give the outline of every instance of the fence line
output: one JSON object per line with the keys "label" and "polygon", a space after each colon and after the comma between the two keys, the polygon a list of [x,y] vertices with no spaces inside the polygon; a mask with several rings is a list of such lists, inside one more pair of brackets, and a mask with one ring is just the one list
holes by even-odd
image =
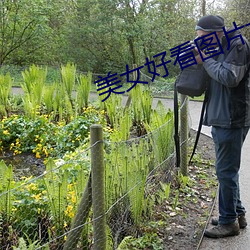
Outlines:
{"label": "fence line", "polygon": [[[149,170],[144,178],[145,179],[136,179],[131,187],[115,201],[111,203],[102,214],[96,217],[91,218],[90,221],[84,223],[80,223],[74,228],[67,230],[59,235],[53,235],[49,236],[50,239],[45,242],[40,246],[39,246],[34,249],[41,249],[46,246],[50,245],[51,249],[59,249],[64,245],[59,241],[63,241],[64,237],[69,235],[71,233],[75,233],[77,229],[81,229],[84,227],[89,225],[89,227],[97,221],[104,218],[103,215],[109,217],[111,225],[115,217],[114,210],[120,206],[122,211],[125,222],[129,224],[131,214],[127,213],[130,211],[130,205],[127,200],[131,197],[136,197],[135,190],[140,190],[144,193],[142,189],[142,185],[145,181],[145,185],[147,185],[153,181],[152,175],[163,168],[164,172],[164,176],[160,177],[167,179],[170,173],[174,166],[174,164],[167,163],[172,160],[174,156],[174,152],[172,147],[169,157],[156,164],[154,163]],[[122,144],[126,145],[125,149],[133,149],[131,145],[135,145],[135,147],[145,142],[152,141],[156,138],[161,136],[161,131],[165,129],[170,125],[173,120],[169,120],[168,122],[162,125],[157,129],[143,136],[135,138],[130,139],[125,141],[115,142],[110,143],[106,140],[100,139],[96,141],[89,147],[82,152],[83,154],[87,153],[95,147],[96,145],[106,143],[104,145],[113,146],[113,149],[119,150]],[[8,194],[15,193],[18,189],[22,190],[26,186],[39,180],[49,175],[54,172],[55,173],[59,171],[66,171],[64,168],[68,162],[58,166],[45,172],[41,175],[37,177],[31,179],[21,185],[20,186],[1,193],[0,198]],[[100,241],[103,246],[103,242],[107,236],[101,235],[94,237],[94,242],[100,243]],[[187,99],[185,99],[181,104],[180,109],[184,109],[182,108],[185,107]],[[114,230],[124,225],[112,225]],[[119,241],[120,233],[116,233],[117,241],[118,243]],[[126,208],[122,208],[120,204],[124,201]],[[182,141],[181,146],[183,146],[187,141],[187,139]],[[53,242],[55,246],[58,241],[58,248],[53,248]],[[81,161],[73,161],[73,162],[82,164]],[[87,237],[86,242],[93,240]],[[152,151],[151,147],[148,151]],[[96,248],[97,250],[102,249],[100,248]],[[118,143],[121,145],[114,145]],[[168,143],[174,143],[171,141]],[[142,151],[142,153],[147,153]],[[106,230],[102,230],[102,232]],[[155,184],[158,185],[159,183]]]}

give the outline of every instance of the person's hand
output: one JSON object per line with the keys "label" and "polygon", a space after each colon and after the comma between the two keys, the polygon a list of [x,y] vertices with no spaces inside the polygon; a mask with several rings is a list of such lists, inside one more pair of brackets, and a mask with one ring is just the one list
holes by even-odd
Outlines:
{"label": "person's hand", "polygon": [[[195,57],[196,60],[198,64],[202,64],[204,59],[205,57],[206,59],[206,55],[201,51],[198,51],[198,49],[196,47],[195,50],[196,51],[198,55],[196,56]],[[200,52],[202,54],[202,58],[200,54]]]}

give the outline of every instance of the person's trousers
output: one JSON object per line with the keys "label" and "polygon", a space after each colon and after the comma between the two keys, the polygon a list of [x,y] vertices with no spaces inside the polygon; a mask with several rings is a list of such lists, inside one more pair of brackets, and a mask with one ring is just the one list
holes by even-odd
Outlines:
{"label": "person's trousers", "polygon": [[241,154],[242,146],[248,132],[249,127],[229,129],[218,127],[212,127],[212,134],[213,140],[215,144],[216,164],[216,173],[219,183],[219,224],[230,224],[234,222],[239,215],[245,214],[245,209],[242,204],[240,199],[239,178],[239,173],[241,158]]}

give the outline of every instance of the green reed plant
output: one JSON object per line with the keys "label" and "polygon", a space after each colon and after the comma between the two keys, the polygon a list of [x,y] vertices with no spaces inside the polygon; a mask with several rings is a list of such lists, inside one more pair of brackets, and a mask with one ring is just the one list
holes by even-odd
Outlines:
{"label": "green reed plant", "polygon": [[123,199],[123,202],[128,209],[132,214],[134,220],[137,225],[140,222],[142,217],[142,211],[145,209],[144,204],[144,191],[146,179],[148,172],[148,166],[151,159],[151,155],[149,149],[148,141],[145,139],[141,139],[138,141],[110,143],[112,153],[106,155],[106,172],[105,176],[106,180],[106,203],[108,208],[117,200],[125,195],[127,197]]}
{"label": "green reed plant", "polygon": [[143,93],[142,91],[141,100],[141,106],[143,114],[143,121],[149,123],[150,123],[151,114],[152,110],[152,102],[153,98],[151,93],[149,89],[144,89]]}
{"label": "green reed plant", "polygon": [[142,220],[142,214],[146,209],[144,203],[144,195],[146,180],[148,173],[148,166],[150,158],[148,154],[145,154],[145,147],[141,141],[139,144],[133,144],[132,149],[135,152],[132,158],[133,159],[134,159],[131,163],[131,168],[129,172],[128,173],[127,179],[128,183],[128,192],[130,204],[130,208],[136,225],[138,225]]}
{"label": "green reed plant", "polygon": [[114,95],[110,95],[110,97],[104,102],[102,102],[103,109],[106,111],[107,117],[107,122],[111,127],[112,128],[117,127],[120,123],[120,119],[123,115],[123,111],[124,109],[122,106],[122,97],[119,95],[112,94]]}
{"label": "green reed plant", "polygon": [[9,191],[13,188],[14,184],[14,180],[12,167],[11,165],[7,166],[6,165],[3,160],[1,161],[0,162],[0,212],[3,216],[4,215],[6,223],[7,222],[9,222],[11,217],[13,204],[13,198],[14,200],[13,194]]}
{"label": "green reed plant", "polygon": [[143,112],[141,108],[141,100],[142,94],[140,85],[136,85],[131,91],[131,101],[132,99],[131,108],[132,108],[134,124],[140,124],[143,120]]}
{"label": "green reed plant", "polygon": [[53,102],[53,107],[54,117],[56,121],[62,121],[64,117],[63,113],[64,107],[64,103],[65,95],[64,91],[62,87],[60,87],[60,84],[56,83],[56,87]]}
{"label": "green reed plant", "polygon": [[115,120],[114,123],[113,131],[110,136],[110,139],[115,142],[128,140],[130,137],[130,133],[132,125],[132,121],[131,112],[127,109],[126,109],[123,114],[122,112],[118,113],[114,119]]}
{"label": "green reed plant", "polygon": [[63,86],[58,83],[55,84],[55,89],[53,101],[53,115],[55,120],[58,121],[66,120],[67,122],[71,121],[74,115],[74,113],[72,103],[69,96],[67,95]]}
{"label": "green reed plant", "polygon": [[24,110],[27,115],[33,118],[40,112],[40,108],[42,101],[43,94],[43,90],[45,85],[47,72],[47,68],[43,68],[33,65],[29,68],[29,69],[22,72],[24,82],[20,84],[24,92],[23,103],[24,101]]}
{"label": "green reed plant", "polygon": [[76,76],[76,65],[75,65],[71,63],[67,63],[66,66],[61,66],[61,71],[62,85],[65,90],[68,97],[71,102],[72,102],[72,93],[75,86]]}
{"label": "green reed plant", "polygon": [[136,124],[140,124],[143,122],[151,123],[150,122],[151,113],[152,107],[152,99],[153,99],[149,89],[142,88],[140,85],[136,85],[131,91],[132,104],[132,108],[134,117],[134,123]]}
{"label": "green reed plant", "polygon": [[[46,174],[43,180],[46,188],[48,200],[48,204],[51,216],[51,220],[55,228],[50,230],[54,236],[59,236],[65,233],[70,227],[73,219],[83,191],[87,184],[89,176],[89,169],[90,165],[89,160],[85,153],[80,150],[72,155],[75,160],[76,161],[72,161],[70,155],[64,157],[64,160],[56,162],[50,158],[46,164]],[[58,239],[57,244],[61,246],[64,239]],[[76,160],[79,156],[79,161]]]}
{"label": "green reed plant", "polygon": [[91,89],[92,77],[92,73],[88,72],[87,75],[81,74],[78,79],[78,84],[79,82],[77,89],[77,95],[76,100],[77,106],[79,110],[79,111],[83,109],[85,106],[85,108],[88,107],[90,91]]}
{"label": "green reed plant", "polygon": [[53,160],[49,159],[46,165],[46,171],[47,173],[45,178],[44,179],[44,185],[45,185],[49,201],[49,205],[52,216],[53,216],[53,220],[56,224],[56,229],[60,231],[63,227],[64,219],[64,211],[65,211],[67,207],[68,179],[66,172],[63,173],[59,170],[55,170],[56,166]]}
{"label": "green reed plant", "polygon": [[50,114],[53,110],[54,97],[56,85],[54,84],[46,86],[45,90],[44,88],[44,93],[43,100],[45,107],[47,115],[48,114]]}
{"label": "green reed plant", "polygon": [[0,75],[0,116],[7,116],[7,115],[9,108],[9,99],[8,99],[10,95],[11,91],[12,84],[12,80],[10,74],[8,73],[5,75]]}
{"label": "green reed plant", "polygon": [[173,112],[169,110],[167,112],[163,104],[159,101],[155,110],[152,111],[151,116],[151,120],[150,124],[146,123],[145,122],[145,127],[148,133],[151,133],[150,136],[152,140],[152,143],[156,162],[160,163],[167,159],[169,156],[173,151],[174,144],[172,136],[173,134],[174,125],[173,118]]}

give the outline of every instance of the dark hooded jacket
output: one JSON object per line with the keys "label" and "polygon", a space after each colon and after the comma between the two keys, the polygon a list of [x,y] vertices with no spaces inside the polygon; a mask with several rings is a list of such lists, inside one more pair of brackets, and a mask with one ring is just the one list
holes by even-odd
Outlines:
{"label": "dark hooded jacket", "polygon": [[223,37],[221,43],[224,53],[219,55],[217,58],[209,58],[203,62],[203,66],[211,78],[208,90],[208,99],[205,117],[204,118],[204,125],[213,126],[217,126],[225,128],[237,128],[250,126],[250,49],[249,42],[242,36],[245,44],[243,44],[240,36],[240,32],[238,30],[228,33],[228,37],[233,39],[229,40],[230,46],[229,46],[226,36]]}

